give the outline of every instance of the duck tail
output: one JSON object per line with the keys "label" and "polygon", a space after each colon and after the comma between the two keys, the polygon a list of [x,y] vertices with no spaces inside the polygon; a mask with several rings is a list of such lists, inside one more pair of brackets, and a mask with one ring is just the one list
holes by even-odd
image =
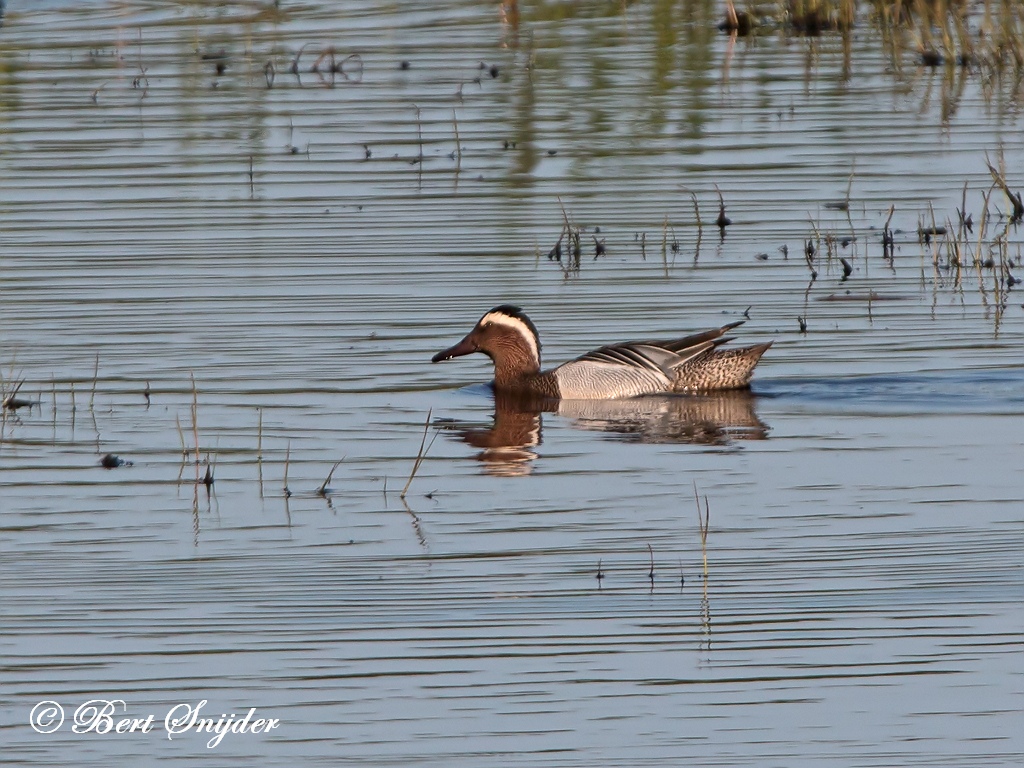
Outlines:
{"label": "duck tail", "polygon": [[713,348],[689,360],[677,369],[673,385],[673,392],[694,392],[716,390],[739,389],[748,387],[755,367],[765,352],[771,347],[773,342],[765,343],[737,349],[723,349]]}

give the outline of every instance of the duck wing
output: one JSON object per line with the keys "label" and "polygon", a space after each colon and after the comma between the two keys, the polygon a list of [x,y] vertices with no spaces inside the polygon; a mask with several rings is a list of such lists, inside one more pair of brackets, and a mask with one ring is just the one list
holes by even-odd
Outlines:
{"label": "duck wing", "polygon": [[604,346],[583,355],[573,361],[588,361],[608,363],[651,370],[671,371],[693,358],[713,348],[732,340],[732,337],[723,337],[726,332],[743,324],[742,320],[713,329],[676,339],[653,341],[630,341]]}
{"label": "duck wing", "polygon": [[722,338],[725,333],[743,324],[745,321],[741,320],[724,325],[719,328],[705,331],[677,339],[645,342],[647,344],[657,346],[672,352],[681,353],[689,347],[694,347],[709,341],[714,341],[714,347],[732,340],[732,337]]}
{"label": "duck wing", "polygon": [[650,343],[636,342],[605,346],[562,365],[550,372],[557,384],[560,397],[564,399],[611,399],[667,392],[671,391],[678,376],[676,372],[686,366],[688,362],[712,349],[715,342],[708,341],[689,347],[680,354]]}
{"label": "duck wing", "polygon": [[663,341],[631,341],[604,346],[589,352],[548,372],[557,384],[562,399],[610,399],[674,391],[679,372],[729,339],[722,334],[740,323],[733,324],[678,339]]}
{"label": "duck wing", "polygon": [[714,347],[714,341],[705,340],[694,344],[681,345],[678,349],[672,349],[667,346],[670,342],[630,342],[608,345],[584,354],[572,362],[604,363],[608,365],[639,369],[655,373],[668,374],[691,359]]}

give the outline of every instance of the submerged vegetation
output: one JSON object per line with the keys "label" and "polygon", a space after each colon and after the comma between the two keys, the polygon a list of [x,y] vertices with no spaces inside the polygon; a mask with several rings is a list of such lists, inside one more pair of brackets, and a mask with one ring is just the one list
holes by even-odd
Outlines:
{"label": "submerged vegetation", "polygon": [[789,33],[815,36],[832,32],[847,34],[856,28],[873,28],[881,34],[895,62],[899,62],[906,51],[917,55],[919,63],[930,66],[946,65],[974,67],[989,73],[1013,72],[1018,75],[1024,70],[1024,5],[1016,0],[984,0],[977,2],[962,0],[778,0],[774,2],[752,2],[743,7],[728,0],[719,29],[741,35],[779,30]]}

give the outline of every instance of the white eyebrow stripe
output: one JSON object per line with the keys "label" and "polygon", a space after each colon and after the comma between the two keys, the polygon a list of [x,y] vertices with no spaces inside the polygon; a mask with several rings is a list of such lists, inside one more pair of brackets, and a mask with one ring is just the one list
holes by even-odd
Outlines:
{"label": "white eyebrow stripe", "polygon": [[512,329],[525,339],[534,357],[539,367],[540,361],[540,353],[537,339],[533,332],[527,324],[518,318],[502,313],[491,312],[487,314],[481,319],[480,324],[489,323],[499,324]]}

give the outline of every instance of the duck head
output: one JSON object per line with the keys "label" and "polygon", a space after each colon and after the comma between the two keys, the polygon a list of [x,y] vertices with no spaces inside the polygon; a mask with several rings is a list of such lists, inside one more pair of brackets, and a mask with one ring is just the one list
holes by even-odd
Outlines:
{"label": "duck head", "polygon": [[540,345],[538,333],[532,321],[517,307],[509,305],[501,305],[484,314],[469,334],[455,345],[433,356],[433,363],[478,352],[489,356],[495,365],[495,383],[500,385],[540,373]]}

